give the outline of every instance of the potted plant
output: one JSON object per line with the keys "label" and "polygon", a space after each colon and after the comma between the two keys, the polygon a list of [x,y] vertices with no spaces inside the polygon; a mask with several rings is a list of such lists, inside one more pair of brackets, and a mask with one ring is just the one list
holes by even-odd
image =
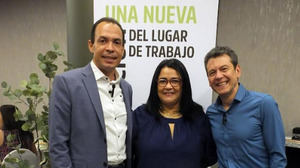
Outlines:
{"label": "potted plant", "polygon": [[[17,107],[20,103],[26,106],[26,111],[17,110],[14,116],[16,120],[21,120],[26,122],[22,126],[23,131],[30,131],[34,133],[35,137],[35,143],[39,154],[41,167],[50,168],[48,145],[48,125],[49,103],[49,97],[51,93],[52,83],[54,77],[58,69],[56,62],[59,57],[64,56],[64,53],[59,49],[59,45],[56,43],[53,44],[53,49],[46,52],[45,54],[39,53],[37,57],[40,68],[48,80],[48,85],[44,86],[40,83],[40,79],[37,73],[31,73],[28,80],[21,81],[21,85],[19,89],[14,89],[10,86],[4,81],[0,84],[3,89],[3,95],[7,97],[14,102]],[[66,65],[64,72],[72,68],[72,65],[66,61],[63,61],[64,65]],[[23,162],[19,159],[14,159],[16,160],[11,160],[11,162]]]}

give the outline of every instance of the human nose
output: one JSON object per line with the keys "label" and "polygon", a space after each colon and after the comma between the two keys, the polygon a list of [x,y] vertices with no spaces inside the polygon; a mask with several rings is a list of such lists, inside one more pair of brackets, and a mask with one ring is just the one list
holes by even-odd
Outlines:
{"label": "human nose", "polygon": [[108,42],[106,46],[106,50],[111,51],[115,50],[114,49],[114,47],[113,42]]}
{"label": "human nose", "polygon": [[223,73],[220,71],[216,71],[216,72],[215,78],[218,79],[219,79],[223,77]]}
{"label": "human nose", "polygon": [[165,87],[166,88],[173,88],[173,86],[172,86],[170,81],[167,81],[167,83]]}

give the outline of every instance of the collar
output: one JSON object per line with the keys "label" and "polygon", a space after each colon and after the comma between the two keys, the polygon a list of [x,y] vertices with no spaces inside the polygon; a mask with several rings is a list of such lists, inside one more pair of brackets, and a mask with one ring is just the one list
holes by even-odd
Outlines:
{"label": "collar", "polygon": [[[241,83],[237,83],[239,84],[239,87],[236,96],[235,94],[235,98],[234,98],[232,103],[235,102],[241,102],[242,100],[246,95],[247,90],[245,88]],[[222,105],[222,103],[220,97],[219,95],[216,101],[217,106],[218,105]]]}
{"label": "collar", "polygon": [[[102,79],[109,80],[109,78],[97,67],[93,61],[93,59],[90,63],[92,70],[94,74],[95,78],[96,81]],[[115,71],[116,79],[117,80],[110,81],[115,84],[120,82],[121,78],[117,70]]]}

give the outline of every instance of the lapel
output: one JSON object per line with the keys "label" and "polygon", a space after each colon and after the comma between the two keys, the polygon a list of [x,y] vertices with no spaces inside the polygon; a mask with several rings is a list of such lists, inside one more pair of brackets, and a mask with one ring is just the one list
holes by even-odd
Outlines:
{"label": "lapel", "polygon": [[106,135],[105,131],[106,132],[104,120],[103,111],[102,107],[98,90],[97,84],[95,80],[94,74],[91,68],[90,64],[89,64],[84,67],[82,72],[83,76],[82,80],[86,89],[90,99],[96,112],[102,128],[104,132]]}
{"label": "lapel", "polygon": [[129,137],[131,137],[132,129],[132,120],[131,103],[131,99],[132,95],[130,94],[132,94],[128,86],[126,86],[125,80],[121,79],[120,84],[120,86],[122,90],[122,92],[124,99],[127,115],[127,127],[129,135]]}

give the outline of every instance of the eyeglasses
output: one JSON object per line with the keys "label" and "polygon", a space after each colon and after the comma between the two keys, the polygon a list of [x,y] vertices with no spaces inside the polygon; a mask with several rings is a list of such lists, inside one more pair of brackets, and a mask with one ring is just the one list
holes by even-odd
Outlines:
{"label": "eyeglasses", "polygon": [[162,78],[158,80],[158,86],[162,87],[166,87],[167,84],[170,83],[172,87],[176,87],[180,86],[181,82],[181,79],[173,78],[169,80],[164,78]]}

